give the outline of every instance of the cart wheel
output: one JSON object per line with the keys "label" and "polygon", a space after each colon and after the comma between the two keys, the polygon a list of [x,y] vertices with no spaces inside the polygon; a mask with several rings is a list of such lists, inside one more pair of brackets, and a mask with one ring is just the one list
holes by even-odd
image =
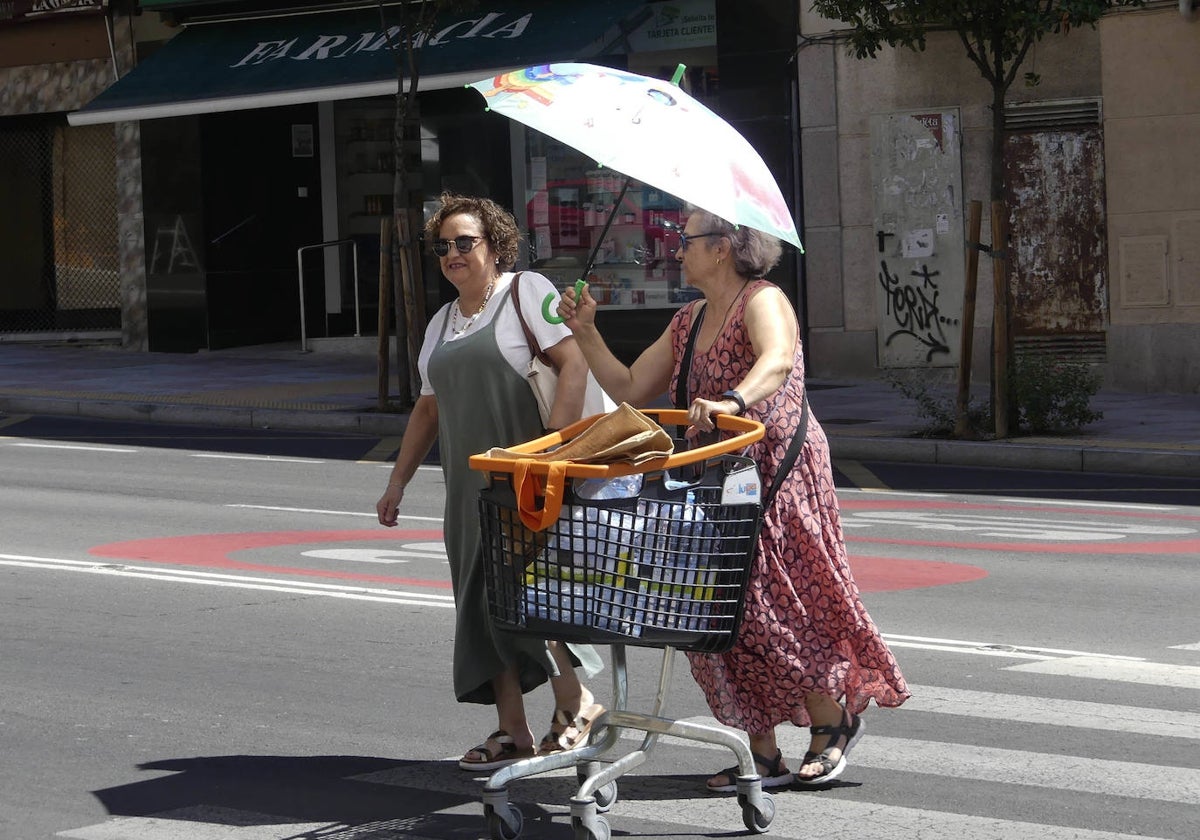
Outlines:
{"label": "cart wheel", "polygon": [[760,834],[765,833],[773,820],[775,813],[774,799],[770,793],[762,792],[762,807],[761,811],[751,804],[746,797],[739,795],[738,799],[742,809],[742,816],[744,824],[750,832]]}
{"label": "cart wheel", "polygon": [[617,784],[614,780],[595,791],[594,796],[598,810],[603,812],[609,810],[618,797],[618,789]]}
{"label": "cart wheel", "polygon": [[575,840],[611,840],[612,832],[608,821],[602,816],[597,816],[586,823],[583,819],[577,818],[572,819]]}
{"label": "cart wheel", "polygon": [[515,840],[521,833],[523,826],[523,816],[520,810],[514,806],[508,805],[502,814],[491,806],[485,806],[485,811],[491,840]]}

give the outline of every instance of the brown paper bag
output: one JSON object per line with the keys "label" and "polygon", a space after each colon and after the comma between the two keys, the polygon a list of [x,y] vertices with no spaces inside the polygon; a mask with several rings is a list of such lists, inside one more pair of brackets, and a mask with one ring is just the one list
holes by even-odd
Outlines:
{"label": "brown paper bag", "polygon": [[[640,465],[656,460],[664,459],[673,453],[674,445],[672,438],[662,427],[646,415],[623,402],[613,411],[597,419],[582,433],[553,450],[541,453],[524,453],[501,448],[493,448],[487,452],[488,457],[514,459],[513,485],[521,520],[530,530],[539,531],[549,528],[559,518],[565,489],[567,463],[629,463]],[[545,479],[530,471],[533,463],[549,463]]]}

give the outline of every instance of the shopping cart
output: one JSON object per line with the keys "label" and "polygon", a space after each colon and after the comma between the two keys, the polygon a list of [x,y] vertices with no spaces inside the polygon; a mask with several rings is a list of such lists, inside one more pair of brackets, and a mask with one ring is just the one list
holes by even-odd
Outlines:
{"label": "shopping cart", "polygon": [[[738,759],[737,798],[747,830],[764,833],[774,818],[773,798],[763,790],[747,741],[733,729],[674,720],[663,716],[675,650],[721,652],[732,646],[741,619],[745,590],[761,520],[761,482],[754,462],[733,453],[762,438],[764,426],[752,420],[722,414],[717,428],[737,434],[717,443],[676,453],[640,465],[568,463],[561,486],[550,487],[553,468],[562,479],[564,467],[485,454],[470,457],[471,466],[490,475],[479,501],[486,586],[491,619],[502,630],[569,642],[606,643],[612,645],[613,707],[595,722],[591,741],[585,747],[523,760],[492,773],[482,793],[485,815],[493,840],[515,840],[522,832],[523,814],[508,801],[507,785],[518,778],[575,766],[580,787],[571,801],[571,821],[576,840],[609,840],[612,831],[604,815],[617,799],[617,779],[644,762],[661,734],[728,747]],[[663,656],[654,708],[648,715],[629,710],[625,645],[662,648]],[[529,500],[527,481],[534,481],[556,513],[548,527],[530,528],[522,514]],[[506,451],[510,453],[541,453],[582,433],[596,417]],[[613,759],[598,760],[616,746],[622,728],[645,733],[640,748]],[[647,410],[666,429],[686,427],[686,410]]]}

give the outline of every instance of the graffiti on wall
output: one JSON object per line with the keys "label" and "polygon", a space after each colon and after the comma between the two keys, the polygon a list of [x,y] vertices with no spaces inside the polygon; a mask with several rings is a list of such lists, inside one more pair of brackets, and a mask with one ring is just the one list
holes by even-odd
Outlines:
{"label": "graffiti on wall", "polygon": [[886,260],[881,260],[879,278],[886,301],[883,330],[885,334],[884,344],[889,345],[895,340],[908,337],[925,349],[925,362],[932,362],[939,353],[948,355],[952,352],[945,331],[946,326],[957,327],[960,319],[947,316],[940,308],[937,277],[941,273],[924,264],[909,272],[909,278],[902,278],[899,273],[890,268]]}
{"label": "graffiti on wall", "polygon": [[875,327],[879,365],[884,368],[954,366],[960,357],[964,277],[964,234],[962,217],[961,140],[957,111],[949,109],[938,112],[905,112],[874,116],[871,125],[875,237],[878,254],[875,261]]}

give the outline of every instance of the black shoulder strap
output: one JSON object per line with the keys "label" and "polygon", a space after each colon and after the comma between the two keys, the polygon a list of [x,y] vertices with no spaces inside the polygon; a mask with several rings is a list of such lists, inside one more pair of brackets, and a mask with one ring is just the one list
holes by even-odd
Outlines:
{"label": "black shoulder strap", "polygon": [[[762,500],[762,506],[764,510],[768,509],[783,481],[791,471],[806,440],[809,417],[809,405],[806,392],[803,398],[801,418],[787,451],[777,470],[771,487]],[[706,303],[695,316],[689,333],[677,381],[675,399],[676,409],[687,409],[687,388],[696,337],[707,309]]]}
{"label": "black shoulder strap", "polygon": [[806,392],[803,398],[802,412],[799,424],[793,436],[786,454],[775,474],[771,488],[763,498],[762,506],[764,511],[769,508],[782,482],[791,471],[805,442],[806,438],[809,419],[809,405]]}
{"label": "black shoulder strap", "polygon": [[707,310],[707,302],[693,318],[686,344],[677,380],[675,398],[675,408],[685,410],[688,406],[688,385],[694,349],[694,344],[705,314]]}

